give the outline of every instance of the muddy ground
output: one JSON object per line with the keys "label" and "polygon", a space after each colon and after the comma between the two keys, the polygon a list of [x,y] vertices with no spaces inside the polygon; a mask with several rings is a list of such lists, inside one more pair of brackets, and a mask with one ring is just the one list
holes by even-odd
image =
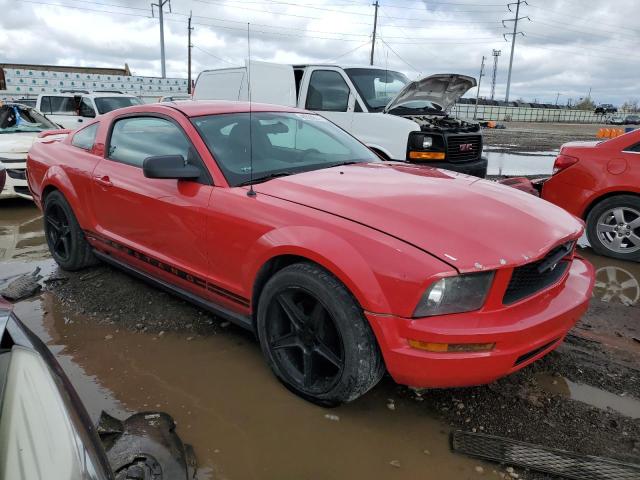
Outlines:
{"label": "muddy ground", "polygon": [[[599,257],[585,247],[579,251],[597,267],[596,289],[588,312],[557,351],[517,373],[488,386],[415,392],[386,378],[374,390],[352,404],[329,410],[308,404],[289,393],[273,377],[262,360],[259,347],[250,334],[187,303],[105,265],[75,273],[60,272],[47,254],[40,213],[28,202],[8,201],[0,205],[0,289],[4,279],[41,267],[43,292],[16,305],[18,315],[51,347],[95,419],[102,409],[121,417],[132,411],[156,409],[168,412],[177,420],[179,435],[194,446],[200,465],[199,478],[257,479],[430,478],[455,479],[508,478],[505,467],[450,453],[447,434],[455,429],[483,432],[581,453],[640,463],[640,265]],[[530,124],[486,134],[489,148],[529,142],[533,152],[547,151],[565,140],[591,136],[593,127],[555,126],[540,126],[532,136]],[[514,469],[519,478],[542,479],[545,475]]]}
{"label": "muddy ground", "polygon": [[505,129],[484,129],[485,144],[494,152],[529,153],[556,151],[564,143],[572,141],[583,141],[596,140],[596,134],[600,128],[626,128],[622,126],[580,124],[504,122]]}

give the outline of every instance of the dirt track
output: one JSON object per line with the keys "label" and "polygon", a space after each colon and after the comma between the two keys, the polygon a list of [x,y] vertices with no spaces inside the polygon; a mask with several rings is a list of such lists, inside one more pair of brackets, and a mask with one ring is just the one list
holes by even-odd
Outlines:
{"label": "dirt track", "polygon": [[[507,122],[504,129],[484,129],[484,143],[494,151],[515,153],[520,152],[542,152],[558,150],[562,144],[571,141],[586,141],[595,140],[599,128],[612,128],[612,125],[570,124]],[[624,128],[624,126],[615,126],[615,128]]]}

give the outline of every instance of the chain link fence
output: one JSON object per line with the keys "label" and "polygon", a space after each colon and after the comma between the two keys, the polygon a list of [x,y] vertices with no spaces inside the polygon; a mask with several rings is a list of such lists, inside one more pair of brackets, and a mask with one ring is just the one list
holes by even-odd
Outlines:
{"label": "chain link fence", "polygon": [[[582,123],[589,124],[606,123],[611,115],[596,114],[592,111],[580,110],[561,108],[556,109],[550,108],[514,107],[500,106],[478,105],[475,119],[479,121],[488,121],[507,122],[512,121],[525,122]],[[471,104],[456,104],[451,110],[451,116],[462,119],[473,120],[476,106]]]}

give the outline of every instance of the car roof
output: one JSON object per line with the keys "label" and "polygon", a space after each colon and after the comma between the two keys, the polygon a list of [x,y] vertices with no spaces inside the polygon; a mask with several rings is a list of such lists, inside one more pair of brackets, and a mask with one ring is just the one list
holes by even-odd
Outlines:
{"label": "car roof", "polygon": [[[190,117],[229,113],[245,113],[250,111],[257,112],[281,112],[304,113],[308,114],[312,112],[296,108],[271,104],[230,101],[212,101],[199,100],[195,101],[187,101],[163,102],[162,105],[171,107]],[[133,108],[140,109],[142,106],[127,108]],[[152,104],[144,106],[149,108]]]}

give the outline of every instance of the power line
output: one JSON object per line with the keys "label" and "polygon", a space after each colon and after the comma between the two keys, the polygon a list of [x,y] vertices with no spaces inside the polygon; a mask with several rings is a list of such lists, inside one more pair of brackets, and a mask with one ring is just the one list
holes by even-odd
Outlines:
{"label": "power line", "polygon": [[223,62],[231,65],[235,67],[240,66],[236,63],[234,63],[216,55],[209,52],[203,49],[197,45],[193,45],[193,47],[206,54]]}
{"label": "power line", "polygon": [[389,48],[394,55],[413,70],[414,71],[419,74],[421,74],[421,71],[419,70],[401,56],[383,39],[381,37],[380,40],[385,46]]}

